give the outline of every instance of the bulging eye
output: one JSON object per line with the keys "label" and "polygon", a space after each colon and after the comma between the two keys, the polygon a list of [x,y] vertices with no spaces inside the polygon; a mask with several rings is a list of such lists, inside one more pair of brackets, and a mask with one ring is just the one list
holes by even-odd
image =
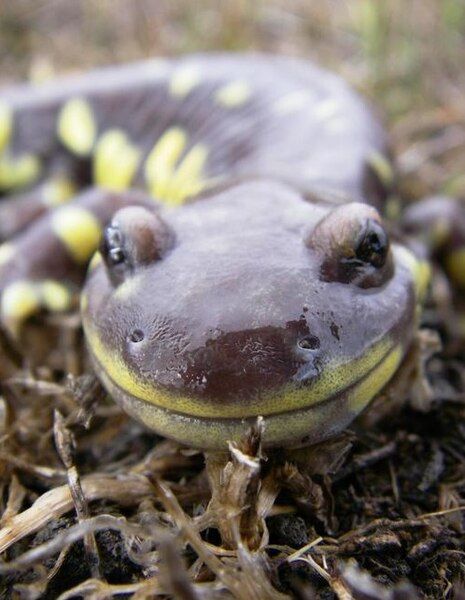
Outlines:
{"label": "bulging eye", "polygon": [[383,227],[376,221],[369,218],[366,229],[363,233],[355,251],[355,255],[358,260],[371,265],[376,268],[382,268],[386,262],[389,250],[389,239],[387,233]]}
{"label": "bulging eye", "polygon": [[378,287],[390,279],[393,273],[393,267],[388,234],[382,223],[380,215],[373,207],[359,203],[352,203],[335,208],[315,226],[305,240],[306,245],[317,252],[321,259],[320,275],[322,280],[356,285],[362,288]]}
{"label": "bulging eye", "polygon": [[142,207],[134,206],[122,209],[116,213],[111,222],[105,230],[100,250],[107,268],[108,274],[113,285],[117,286],[126,278],[134,273],[138,267],[151,264],[161,259],[173,244],[174,236],[171,230],[159,215]]}
{"label": "bulging eye", "polygon": [[121,232],[118,227],[110,225],[105,230],[103,238],[101,252],[106,257],[108,262],[114,265],[122,264],[125,261],[126,257],[123,245],[123,237]]}

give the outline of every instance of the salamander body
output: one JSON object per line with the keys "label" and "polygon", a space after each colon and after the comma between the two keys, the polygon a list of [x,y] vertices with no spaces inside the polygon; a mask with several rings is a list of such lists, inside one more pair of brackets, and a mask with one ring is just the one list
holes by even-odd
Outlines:
{"label": "salamander body", "polygon": [[[5,196],[0,205],[0,269],[1,319],[6,332],[17,338],[26,319],[41,310],[69,310],[92,257],[81,299],[81,310],[89,353],[96,373],[110,394],[132,415],[160,433],[192,446],[221,449],[228,440],[238,439],[259,415],[265,420],[265,444],[298,446],[319,441],[342,430],[389,383],[409,349],[418,323],[429,274],[426,251],[415,252],[399,242],[391,241],[380,211],[394,181],[385,133],[364,102],[337,77],[302,61],[267,56],[201,55],[170,61],[159,60],[107,70],[35,89],[27,85],[4,92],[0,101],[0,188]],[[462,209],[450,202],[450,227],[441,245],[460,260]],[[410,219],[412,236],[419,222]]]}

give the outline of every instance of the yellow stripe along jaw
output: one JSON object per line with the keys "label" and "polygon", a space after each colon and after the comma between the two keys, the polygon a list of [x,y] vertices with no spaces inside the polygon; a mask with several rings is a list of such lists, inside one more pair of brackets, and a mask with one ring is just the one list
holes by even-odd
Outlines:
{"label": "yellow stripe along jaw", "polygon": [[[351,423],[357,414],[379,393],[398,368],[403,356],[403,348],[397,344],[376,367],[342,396],[294,411],[267,415],[263,415],[265,420],[264,442],[266,446],[296,446],[307,445],[309,441],[317,442],[339,432]],[[101,372],[100,377],[111,394],[123,407],[128,413],[162,435],[173,438],[182,443],[202,448],[218,449],[226,448],[228,440],[239,440],[258,415],[246,419],[241,417],[233,419],[218,418],[214,419],[202,418],[178,413],[173,410],[165,409],[129,396],[116,386],[107,373]]]}
{"label": "yellow stripe along jaw", "polygon": [[97,363],[97,370],[105,373],[121,391],[165,410],[174,410],[179,413],[202,418],[239,418],[252,417],[262,413],[263,416],[301,409],[323,402],[353,385],[378,366],[393,348],[393,344],[390,338],[382,340],[371,347],[361,356],[346,363],[327,365],[317,380],[309,386],[299,387],[289,386],[276,392],[271,392],[264,398],[248,399],[246,403],[228,404],[216,403],[212,400],[198,399],[165,391],[161,388],[143,380],[127,366],[114,350],[104,346],[93,327],[84,319],[84,326],[88,343]]}

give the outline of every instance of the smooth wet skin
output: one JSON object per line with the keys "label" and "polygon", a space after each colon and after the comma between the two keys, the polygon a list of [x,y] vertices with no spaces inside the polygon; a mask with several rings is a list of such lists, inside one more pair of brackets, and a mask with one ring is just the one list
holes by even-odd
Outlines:
{"label": "smooth wet skin", "polygon": [[[267,444],[296,444],[321,439],[348,423],[386,382],[399,363],[410,342],[415,310],[414,273],[403,252],[387,247],[383,265],[374,266],[354,258],[368,227],[378,234],[385,231],[374,208],[354,203],[339,207],[308,201],[285,185],[274,182],[250,182],[176,210],[162,209],[157,217],[125,209],[113,217],[110,243],[118,229],[119,264],[112,263],[111,249],[104,247],[105,260],[92,270],[83,293],[84,326],[97,372],[123,406],[157,430],[191,444],[215,448],[244,431],[243,418],[266,417],[265,440]],[[158,243],[161,236],[167,246],[153,253],[153,261],[133,259]],[[360,395],[355,390],[371,375],[369,390]],[[330,263],[341,268],[327,271]]]}
{"label": "smooth wet skin", "polygon": [[66,312],[74,308],[88,270],[80,300],[87,346],[95,371],[110,395],[129,413],[163,435],[195,447],[224,450],[229,440],[239,440],[260,415],[265,421],[264,442],[270,446],[297,446],[314,443],[342,431],[392,379],[410,348],[416,332],[430,272],[429,260],[436,260],[459,290],[465,289],[465,215],[461,202],[436,198],[407,208],[394,242],[380,212],[396,185],[386,135],[364,101],[335,75],[296,59],[258,55],[214,54],[155,60],[100,71],[34,88],[26,84],[0,94],[0,325],[17,344],[26,321],[43,312]]}

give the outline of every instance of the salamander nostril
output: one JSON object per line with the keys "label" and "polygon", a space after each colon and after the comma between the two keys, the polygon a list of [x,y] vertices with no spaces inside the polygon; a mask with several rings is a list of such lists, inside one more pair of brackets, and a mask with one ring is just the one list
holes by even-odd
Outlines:
{"label": "salamander nostril", "polygon": [[144,332],[139,329],[135,329],[130,335],[130,341],[134,343],[138,343],[144,340]]}
{"label": "salamander nostril", "polygon": [[315,336],[306,336],[299,341],[298,344],[301,349],[310,350],[315,350],[319,348],[320,346],[320,340]]}

